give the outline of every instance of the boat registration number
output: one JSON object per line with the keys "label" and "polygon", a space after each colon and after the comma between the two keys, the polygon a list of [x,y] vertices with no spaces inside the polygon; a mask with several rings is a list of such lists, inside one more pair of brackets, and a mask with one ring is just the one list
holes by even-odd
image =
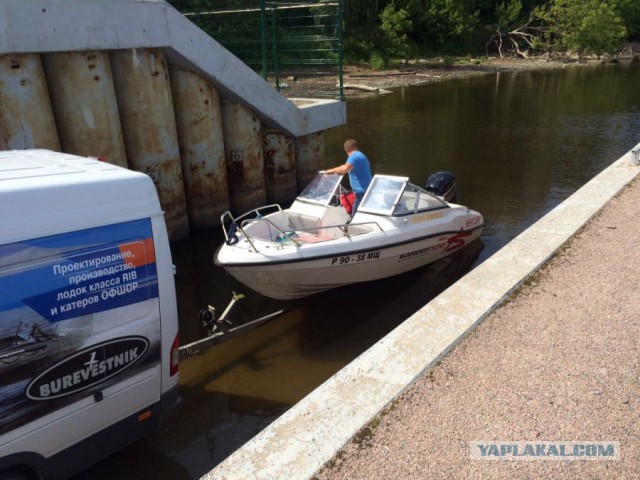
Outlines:
{"label": "boat registration number", "polygon": [[336,266],[349,264],[360,263],[369,261],[374,260],[378,260],[380,257],[380,251],[372,251],[370,252],[366,252],[354,255],[338,257],[333,257],[331,263],[332,266]]}

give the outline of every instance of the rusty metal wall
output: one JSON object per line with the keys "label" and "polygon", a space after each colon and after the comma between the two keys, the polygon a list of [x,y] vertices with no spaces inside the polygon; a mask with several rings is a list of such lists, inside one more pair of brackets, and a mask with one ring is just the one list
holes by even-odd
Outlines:
{"label": "rusty metal wall", "polygon": [[0,55],[0,149],[14,149],[43,148],[59,151],[60,147],[54,117],[52,111],[40,55],[36,54]]}
{"label": "rusty metal wall", "polygon": [[57,125],[61,148],[65,152],[85,156],[101,157],[113,164],[127,167],[127,160],[108,52],[67,52],[43,55],[43,62],[54,115]]}
{"label": "rusty metal wall", "polygon": [[323,169],[324,159],[324,137],[322,132],[312,134],[295,139],[296,163],[296,174],[298,190],[301,191],[311,181],[318,171]]}
{"label": "rusty metal wall", "polygon": [[222,102],[223,133],[225,148],[231,210],[237,214],[242,213],[265,204],[266,200],[261,122],[258,116],[242,105],[236,103]]}
{"label": "rusty metal wall", "polygon": [[171,242],[188,236],[189,228],[204,229],[219,225],[221,215],[227,208],[238,214],[268,203],[284,203],[293,199],[324,165],[324,141],[322,132],[295,139],[278,131],[264,130],[257,114],[242,104],[220,100],[217,90],[200,75],[176,67],[170,71],[162,50],[136,49],[107,52],[74,52],[39,55],[0,55],[0,149],[48,148],[86,156],[102,156],[108,161],[146,173],[154,180],[165,215]]}
{"label": "rusty metal wall", "polygon": [[125,146],[130,168],[149,174],[156,185],[165,216],[170,240],[175,241],[188,235],[189,228],[175,120],[167,64],[163,53],[159,50],[136,49],[115,51],[111,52],[111,63]]}
{"label": "rusty metal wall", "polygon": [[281,133],[267,130],[263,132],[264,169],[267,200],[270,203],[284,203],[293,200],[297,193],[295,161],[295,151],[293,139]]}
{"label": "rusty metal wall", "polygon": [[220,215],[229,208],[229,201],[221,111],[218,91],[200,75],[182,69],[170,68],[170,77],[182,167],[190,226],[194,229],[206,229],[220,224]]}

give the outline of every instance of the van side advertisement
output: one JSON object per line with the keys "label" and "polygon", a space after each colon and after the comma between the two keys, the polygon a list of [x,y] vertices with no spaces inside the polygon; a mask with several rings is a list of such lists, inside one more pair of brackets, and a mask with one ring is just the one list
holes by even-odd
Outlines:
{"label": "van side advertisement", "polygon": [[12,243],[0,246],[0,435],[45,414],[99,392],[158,361],[160,357],[160,332],[158,298],[158,283],[151,223],[149,218]]}

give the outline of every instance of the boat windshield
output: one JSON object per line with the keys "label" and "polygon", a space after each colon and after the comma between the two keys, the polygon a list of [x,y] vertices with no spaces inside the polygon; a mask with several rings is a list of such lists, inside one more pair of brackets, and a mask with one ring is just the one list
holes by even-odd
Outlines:
{"label": "boat windshield", "polygon": [[404,215],[421,211],[445,207],[446,203],[441,200],[427,191],[408,182],[408,178],[391,176],[375,175],[368,189],[358,210],[360,211],[384,215]]}
{"label": "boat windshield", "polygon": [[303,191],[298,195],[297,199],[310,203],[314,203],[322,205],[329,205],[336,192],[340,187],[343,175],[333,174],[323,174],[321,173],[316,175]]}
{"label": "boat windshield", "polygon": [[399,177],[380,175],[375,175],[363,198],[362,203],[357,210],[386,215],[391,215],[408,181],[408,177]]}

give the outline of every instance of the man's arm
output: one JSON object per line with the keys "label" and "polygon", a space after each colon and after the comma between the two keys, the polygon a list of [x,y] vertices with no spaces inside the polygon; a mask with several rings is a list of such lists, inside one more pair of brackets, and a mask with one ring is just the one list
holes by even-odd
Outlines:
{"label": "man's arm", "polygon": [[345,174],[349,172],[353,169],[353,165],[349,163],[344,164],[334,168],[329,169],[324,172],[327,174],[334,174],[332,173],[341,174]]}

